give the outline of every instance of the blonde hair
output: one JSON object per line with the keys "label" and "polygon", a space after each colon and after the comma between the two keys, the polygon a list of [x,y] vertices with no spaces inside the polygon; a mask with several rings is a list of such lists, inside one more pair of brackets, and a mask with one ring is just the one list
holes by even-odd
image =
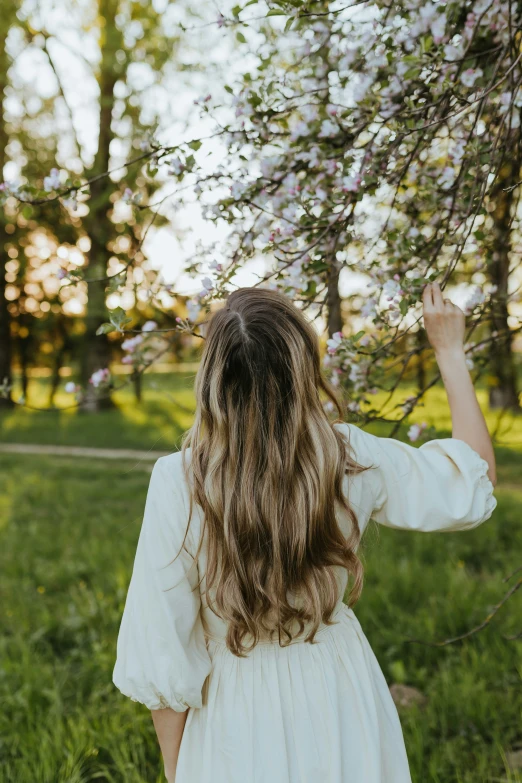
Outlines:
{"label": "blonde hair", "polygon": [[[320,396],[320,391],[331,401],[342,418],[342,408],[332,388],[321,374],[318,336],[304,315],[284,295],[267,289],[243,288],[231,293],[225,306],[211,317],[195,385],[197,407],[194,424],[183,439],[183,460],[191,488],[190,518],[194,501],[203,511],[203,529],[198,554],[206,531],[207,558],[206,593],[209,605],[228,625],[226,643],[231,652],[241,657],[258,643],[261,633],[276,634],[282,647],[293,640],[296,621],[301,635],[307,623],[312,625],[304,641],[312,642],[321,623],[328,624],[339,597],[335,566],[346,567],[353,580],[349,601],[353,604],[361,593],[363,569],[355,550],[361,536],[356,517],[342,490],[344,473],[365,470],[351,459],[345,439],[327,418]],[[339,526],[336,512],[341,505],[351,519],[351,533],[347,540]],[[189,465],[184,458],[188,447],[191,451]]]}

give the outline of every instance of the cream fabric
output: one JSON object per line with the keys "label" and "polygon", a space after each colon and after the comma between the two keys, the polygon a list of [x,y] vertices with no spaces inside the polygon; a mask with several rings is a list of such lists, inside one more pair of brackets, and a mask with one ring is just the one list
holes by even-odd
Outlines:
{"label": "cream fabric", "polygon": [[[122,693],[152,709],[170,707],[179,712],[191,707],[184,732],[175,783],[409,783],[410,777],[399,719],[381,670],[353,611],[339,601],[333,625],[320,628],[316,645],[297,640],[285,648],[265,639],[243,660],[231,654],[224,643],[226,626],[201,599],[207,558],[204,546],[197,560],[193,558],[201,530],[202,516],[197,506],[185,541],[189,497],[179,453],[159,459],[153,469],[134,566],[118,640],[114,682]],[[377,438],[348,423],[338,425],[348,435],[355,459],[371,469],[345,480],[345,490],[363,531],[371,518],[387,526],[426,532],[472,529],[488,518],[496,505],[485,462],[464,442],[453,439],[433,440],[418,449],[392,439]],[[339,568],[340,596],[347,586],[347,573]],[[341,515],[340,525],[348,535],[350,521]]]}

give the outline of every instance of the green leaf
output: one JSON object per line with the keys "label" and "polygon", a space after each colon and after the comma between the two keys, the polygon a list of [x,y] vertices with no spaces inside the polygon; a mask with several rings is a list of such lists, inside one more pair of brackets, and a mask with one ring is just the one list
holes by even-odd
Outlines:
{"label": "green leaf", "polygon": [[246,43],[246,39],[243,33],[239,32],[237,32],[236,35],[236,40],[241,43]]}
{"label": "green leaf", "polygon": [[294,17],[289,17],[287,21],[286,22],[284,29],[284,32],[288,32],[290,29],[294,21]]}
{"label": "green leaf", "polygon": [[229,85],[225,85],[224,88],[228,93],[233,94],[233,89]]}
{"label": "green leaf", "polygon": [[405,316],[408,311],[409,306],[407,300],[403,299],[402,299],[399,305],[399,308],[402,315]]}
{"label": "green leaf", "polygon": [[194,140],[188,143],[188,145],[192,150],[197,151],[201,148],[202,144],[202,142],[198,140]]}
{"label": "green leaf", "polygon": [[119,331],[123,331],[124,326],[130,323],[132,319],[127,316],[125,312],[122,307],[118,307],[109,313],[110,317],[110,321],[113,326]]}
{"label": "green leaf", "polygon": [[274,16],[282,16],[287,14],[285,12],[281,10],[277,10],[273,9],[267,13],[267,17]]}
{"label": "green leaf", "polygon": [[96,331],[96,335],[102,335],[110,333],[114,331],[115,331],[115,326],[110,323],[106,322],[102,324],[101,324]]}

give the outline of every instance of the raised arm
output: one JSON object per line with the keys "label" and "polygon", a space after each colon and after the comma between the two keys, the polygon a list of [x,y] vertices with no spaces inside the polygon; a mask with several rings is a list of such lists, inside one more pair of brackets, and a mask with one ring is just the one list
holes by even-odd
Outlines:
{"label": "raised arm", "polygon": [[444,299],[440,287],[437,283],[426,285],[423,295],[424,321],[429,341],[434,350],[446,391],[451,413],[453,438],[464,441],[478,453],[488,464],[488,475],[492,483],[496,485],[496,464],[491,440],[484,417],[480,408],[466,363],[464,348],[465,316],[461,309],[448,299]]}

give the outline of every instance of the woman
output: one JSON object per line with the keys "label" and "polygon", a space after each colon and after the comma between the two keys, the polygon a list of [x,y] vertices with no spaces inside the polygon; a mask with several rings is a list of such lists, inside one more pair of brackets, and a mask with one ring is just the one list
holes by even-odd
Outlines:
{"label": "woman", "polygon": [[235,291],[210,322],[196,382],[197,415],[180,453],[161,458],[153,469],[132,578],[120,631],[114,683],[126,695],[151,709],[169,783],[362,783],[408,783],[410,775],[398,716],[381,670],[351,608],[342,602],[350,580],[349,605],[354,604],[362,588],[362,568],[356,550],[370,518],[392,527],[429,532],[472,529],[489,517],[494,509],[495,461],[491,442],[467,371],[463,347],[464,316],[433,284],[424,291],[424,321],[444,381],[452,413],[453,438],[434,440],[417,449],[392,439],[378,438],[346,423],[329,423],[319,393],[337,404],[332,390],[321,376],[318,343],[314,329],[288,299],[273,291],[246,288]]}

